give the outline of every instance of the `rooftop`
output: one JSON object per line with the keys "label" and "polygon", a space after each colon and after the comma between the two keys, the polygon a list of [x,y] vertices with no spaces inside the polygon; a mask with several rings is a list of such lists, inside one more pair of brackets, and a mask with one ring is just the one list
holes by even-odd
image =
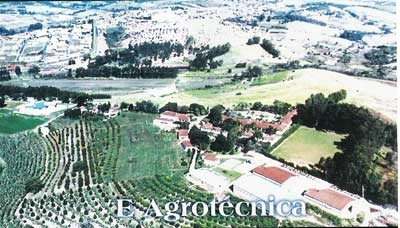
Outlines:
{"label": "rooftop", "polygon": [[296,175],[290,172],[280,168],[276,167],[267,167],[259,166],[252,170],[254,174],[255,173],[258,174],[264,177],[280,184],[282,184],[286,181],[291,177],[296,176]]}
{"label": "rooftop", "polygon": [[303,194],[318,201],[334,208],[341,210],[349,203],[354,200],[354,199],[349,196],[346,195],[338,192],[331,189],[324,189],[320,190],[314,189],[309,189]]}

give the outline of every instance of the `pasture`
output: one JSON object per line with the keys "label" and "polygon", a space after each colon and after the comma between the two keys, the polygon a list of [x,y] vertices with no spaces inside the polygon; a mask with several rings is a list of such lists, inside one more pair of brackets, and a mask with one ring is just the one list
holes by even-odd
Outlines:
{"label": "pasture", "polygon": [[282,158],[289,162],[292,162],[297,165],[306,166],[312,164],[318,163],[321,157],[331,157],[337,152],[341,151],[336,147],[335,142],[339,142],[345,136],[330,132],[326,132],[318,131],[312,128],[301,126],[298,130],[291,135],[279,146],[272,152],[274,156]]}

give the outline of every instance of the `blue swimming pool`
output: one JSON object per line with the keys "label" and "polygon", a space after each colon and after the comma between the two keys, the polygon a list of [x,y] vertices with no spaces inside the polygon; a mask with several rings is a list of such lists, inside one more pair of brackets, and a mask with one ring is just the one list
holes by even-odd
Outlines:
{"label": "blue swimming pool", "polygon": [[43,101],[38,101],[40,102],[35,102],[34,105],[29,108],[36,109],[40,109],[38,110],[45,108],[47,108],[47,106],[45,102]]}

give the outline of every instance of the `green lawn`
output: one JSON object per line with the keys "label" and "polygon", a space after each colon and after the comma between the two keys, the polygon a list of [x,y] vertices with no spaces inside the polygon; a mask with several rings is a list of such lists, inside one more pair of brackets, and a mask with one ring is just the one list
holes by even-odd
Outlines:
{"label": "green lawn", "polygon": [[273,150],[273,155],[284,159],[295,164],[305,166],[309,164],[313,164],[318,163],[321,157],[329,157],[333,156],[336,152],[340,152],[340,151],[333,142],[338,142],[345,136],[336,134],[332,132],[326,132],[318,131],[312,128],[302,126],[290,136],[274,151]]}
{"label": "green lawn", "polygon": [[4,109],[0,110],[0,133],[11,134],[17,133],[23,131],[32,129],[39,125],[40,125],[46,122],[47,120],[46,118],[29,116],[26,115],[16,114],[8,110]]}
{"label": "green lawn", "polygon": [[282,81],[286,79],[287,79],[288,73],[288,71],[282,71],[280,72],[273,73],[271,74],[267,74],[260,77],[254,80],[251,84],[251,86],[261,85],[275,83]]}
{"label": "green lawn", "polygon": [[152,124],[152,122],[156,115],[137,113],[123,113],[122,115],[116,118],[121,127],[122,144],[118,160],[115,178],[119,180],[133,179],[153,176],[157,174],[182,174],[188,168],[181,165],[181,158],[186,156],[186,154],[180,146],[174,133],[170,133],[160,132],[158,127]]}
{"label": "green lawn", "polygon": [[226,177],[232,181],[237,179],[243,174],[241,174],[238,172],[232,170],[228,170],[217,167],[213,169],[214,172],[215,170],[215,172],[220,174]]}

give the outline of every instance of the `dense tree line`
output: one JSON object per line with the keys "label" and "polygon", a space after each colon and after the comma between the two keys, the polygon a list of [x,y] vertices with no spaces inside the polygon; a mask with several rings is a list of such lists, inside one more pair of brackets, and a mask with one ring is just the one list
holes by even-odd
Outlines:
{"label": "dense tree line", "polygon": [[190,113],[194,114],[196,116],[205,115],[208,113],[207,109],[203,106],[196,103],[193,103],[188,106],[184,105],[180,106],[175,102],[169,102],[159,109],[160,114],[161,113],[165,111],[170,111],[182,113],[186,113],[184,114]]}
{"label": "dense tree line", "polygon": [[259,44],[260,40],[260,37],[256,36],[253,37],[248,39],[247,43],[246,44],[248,45]]}
{"label": "dense tree line", "polygon": [[128,49],[119,50],[107,49],[104,56],[96,56],[93,66],[96,67],[112,63],[117,63],[117,65],[134,64],[137,68],[141,64],[143,60],[152,60],[156,61],[160,58],[163,62],[167,59],[169,59],[172,53],[176,53],[177,57],[183,54],[184,48],[182,44],[177,43],[165,42],[161,43],[149,42],[144,42],[144,43],[132,45],[130,43]]}
{"label": "dense tree line", "polygon": [[279,56],[280,54],[279,50],[276,49],[274,45],[273,45],[271,41],[264,39],[263,39],[262,43],[260,45],[263,49],[273,56],[273,58],[275,58]]}
{"label": "dense tree line", "polygon": [[248,80],[253,80],[251,79],[256,78],[262,76],[263,72],[262,68],[258,66],[249,66],[246,70],[242,71],[240,75],[235,74],[234,76],[234,80],[243,80],[247,79]]}
{"label": "dense tree line", "polygon": [[84,93],[67,91],[61,90],[57,88],[48,86],[34,87],[28,86],[30,87],[22,87],[6,85],[0,85],[0,96],[9,96],[14,100],[25,99],[28,97],[33,97],[38,100],[41,100],[57,98],[66,104],[71,99],[75,103],[79,105],[83,105],[87,100],[98,99],[102,99],[111,98],[111,96],[106,94],[88,94]]}
{"label": "dense tree line", "polygon": [[0,26],[0,35],[5,36],[11,36],[20,33],[24,32],[29,31],[39,30],[43,28],[42,24],[38,22],[39,23],[30,24],[28,28],[26,29],[8,29],[2,26]]}
{"label": "dense tree line", "polygon": [[285,115],[292,109],[292,105],[291,105],[288,103],[277,100],[275,100],[272,105],[264,105],[260,102],[255,102],[251,108],[249,109],[253,110],[264,111],[273,113],[281,115]]}
{"label": "dense tree line", "polygon": [[107,77],[126,78],[141,78],[145,79],[154,78],[176,78],[178,73],[178,68],[162,67],[145,67],[137,68],[131,65],[122,68],[115,66],[102,66],[96,67],[92,66],[87,69],[83,68],[77,68],[76,71],[75,77],[79,78],[86,77],[104,77],[109,78]]}
{"label": "dense tree line", "polygon": [[384,46],[378,46],[377,48],[373,49],[363,55],[368,60],[371,65],[384,65],[392,63],[395,63],[397,59],[396,56],[396,51],[397,51],[396,47],[392,46],[386,46],[382,45]]}
{"label": "dense tree line", "polygon": [[316,24],[322,26],[326,26],[326,23],[324,22],[309,18],[310,17],[303,16],[295,13],[295,12],[291,12],[283,15],[275,16],[272,18],[277,19],[282,19],[284,24],[285,23],[286,23],[294,21],[301,21],[309,23]]}
{"label": "dense tree line", "polygon": [[214,61],[213,59],[218,56],[222,55],[228,52],[230,52],[229,51],[231,47],[230,43],[224,43],[226,44],[216,46],[211,48],[206,51],[200,51],[196,53],[195,58],[191,61],[189,63],[189,68],[192,70],[204,70],[208,67],[206,66],[209,65],[215,67],[222,64],[222,62]]}
{"label": "dense tree line", "polygon": [[342,33],[341,33],[339,37],[345,39],[352,41],[357,41],[362,40],[363,36],[367,34],[367,33],[359,31],[354,31],[346,30]]}
{"label": "dense tree line", "polygon": [[376,165],[375,161],[378,151],[385,145],[393,148],[397,148],[397,136],[395,132],[396,126],[386,124],[371,113],[367,109],[350,104],[337,102],[346,97],[342,90],[326,97],[322,94],[311,95],[304,103],[297,106],[298,114],[295,121],[320,130],[330,130],[340,133],[344,133],[348,135],[339,144],[339,148],[344,152],[335,154],[333,158],[322,159],[317,165],[322,171],[321,177],[322,177],[344,189],[357,194],[362,194],[363,186],[365,190],[365,197],[381,204],[397,204],[397,181],[391,179],[384,182],[381,189],[381,184],[382,176],[376,172]]}

